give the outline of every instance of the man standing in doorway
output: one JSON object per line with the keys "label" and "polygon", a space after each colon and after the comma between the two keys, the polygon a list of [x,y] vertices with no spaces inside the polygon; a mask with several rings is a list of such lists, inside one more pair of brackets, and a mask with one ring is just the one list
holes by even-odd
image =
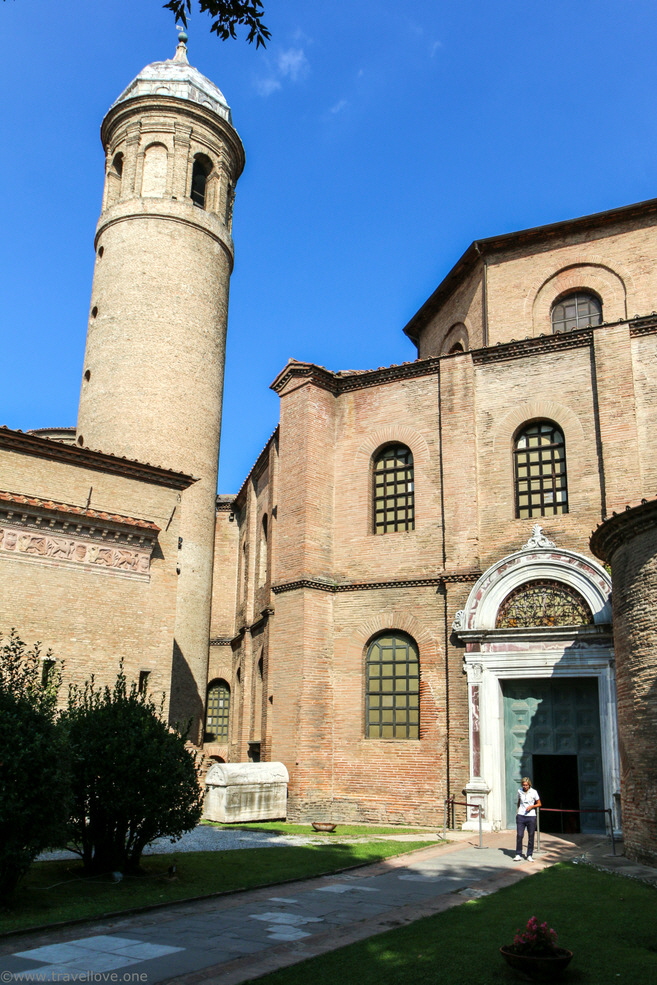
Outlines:
{"label": "man standing in doorway", "polygon": [[532,786],[530,778],[524,777],[521,782],[521,788],[518,792],[516,823],[517,832],[515,861],[522,861],[522,847],[525,829],[528,836],[527,855],[527,862],[533,862],[534,839],[537,821],[536,808],[541,806],[539,794]]}

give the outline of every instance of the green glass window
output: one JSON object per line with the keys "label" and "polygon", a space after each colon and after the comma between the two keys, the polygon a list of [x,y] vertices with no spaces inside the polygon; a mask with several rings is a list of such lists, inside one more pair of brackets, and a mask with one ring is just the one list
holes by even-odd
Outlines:
{"label": "green glass window", "polygon": [[554,333],[560,333],[590,326],[600,325],[602,321],[602,305],[598,298],[588,293],[576,293],[566,296],[552,308],[552,328]]}
{"label": "green glass window", "polygon": [[399,739],[419,739],[419,658],[416,644],[409,636],[396,634],[377,637],[369,647],[366,663],[366,736],[370,738]]}
{"label": "green glass window", "polygon": [[515,465],[516,517],[527,518],[568,513],[568,505],[565,443],[563,433],[555,424],[547,421],[540,421],[523,428],[516,438],[514,452]]}
{"label": "green glass window", "polygon": [[406,445],[397,444],[388,446],[378,453],[374,460],[373,478],[374,534],[414,530],[414,482],[412,453]]}
{"label": "green glass window", "polygon": [[229,735],[230,695],[230,688],[226,681],[219,680],[211,683],[208,688],[207,697],[206,732],[205,741],[218,741],[227,742]]}

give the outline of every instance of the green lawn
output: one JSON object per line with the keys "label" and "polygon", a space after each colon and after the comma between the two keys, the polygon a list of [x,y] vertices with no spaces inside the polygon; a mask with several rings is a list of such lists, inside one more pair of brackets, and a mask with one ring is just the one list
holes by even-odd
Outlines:
{"label": "green lawn", "polygon": [[356,982],[360,985],[511,985],[522,980],[506,966],[498,952],[498,946],[512,942],[515,930],[534,915],[558,930],[559,944],[574,951],[574,957],[562,980],[563,985],[654,985],[657,980],[657,889],[582,865],[563,863],[529,877],[490,896],[467,902],[456,908],[258,979],[258,985],[333,985],[337,982]]}
{"label": "green lawn", "polygon": [[[117,884],[106,878],[85,878],[77,861],[47,861],[33,864],[12,905],[0,910],[0,933],[82,918],[94,918],[124,910],[315,876],[405,853],[435,842],[384,842],[373,840],[366,843],[344,844],[325,840],[319,845],[276,847],[143,856],[143,876],[126,878]],[[177,867],[172,879],[167,872],[172,864]],[[361,829],[361,834],[369,834],[371,829]]]}

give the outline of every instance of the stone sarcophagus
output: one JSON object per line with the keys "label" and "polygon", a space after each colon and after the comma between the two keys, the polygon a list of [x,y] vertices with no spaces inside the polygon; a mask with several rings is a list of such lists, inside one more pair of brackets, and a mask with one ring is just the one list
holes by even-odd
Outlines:
{"label": "stone sarcophagus", "polygon": [[247,821],[282,819],[286,817],[288,772],[284,764],[279,762],[264,762],[260,763],[245,763],[215,764],[207,771],[203,818],[207,820],[228,823]]}

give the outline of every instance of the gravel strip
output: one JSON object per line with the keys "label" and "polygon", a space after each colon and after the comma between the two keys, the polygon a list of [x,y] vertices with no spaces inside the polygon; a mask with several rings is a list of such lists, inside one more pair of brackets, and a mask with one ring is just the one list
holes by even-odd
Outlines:
{"label": "gravel strip", "polygon": [[[218,851],[226,851],[249,848],[294,846],[314,844],[366,843],[374,838],[378,840],[407,842],[440,840],[438,835],[427,833],[357,837],[350,836],[343,841],[335,836],[320,838],[310,832],[308,836],[300,835],[284,835],[272,832],[223,829],[205,825],[198,825],[195,829],[184,834],[178,841],[172,842],[166,837],[157,839],[145,848],[144,854],[171,854],[179,852]],[[37,860],[54,860],[79,858],[74,852],[60,850],[40,854]]]}

